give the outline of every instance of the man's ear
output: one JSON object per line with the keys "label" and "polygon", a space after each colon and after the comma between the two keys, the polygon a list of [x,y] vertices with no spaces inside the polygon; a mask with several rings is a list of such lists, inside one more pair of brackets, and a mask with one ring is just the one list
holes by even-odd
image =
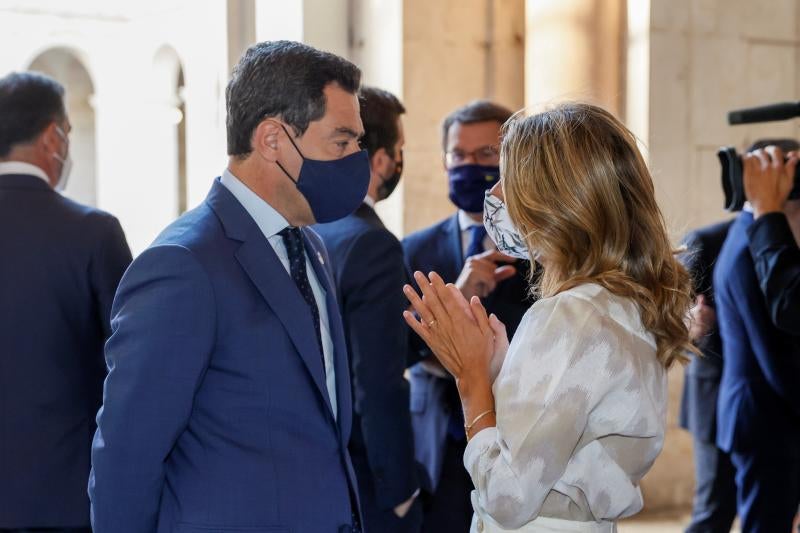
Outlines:
{"label": "man's ear", "polygon": [[58,131],[58,126],[54,120],[43,130],[40,136],[40,142],[46,152],[58,152],[62,141],[61,136]]}
{"label": "man's ear", "polygon": [[374,152],[370,158],[370,169],[372,174],[377,174],[381,176],[385,175],[388,171],[387,168],[393,159],[388,154],[384,148],[380,148]]}
{"label": "man's ear", "polygon": [[266,119],[261,121],[254,131],[251,141],[253,150],[266,160],[272,162],[278,161],[280,152],[280,147],[279,138],[283,130],[279,122],[273,119]]}

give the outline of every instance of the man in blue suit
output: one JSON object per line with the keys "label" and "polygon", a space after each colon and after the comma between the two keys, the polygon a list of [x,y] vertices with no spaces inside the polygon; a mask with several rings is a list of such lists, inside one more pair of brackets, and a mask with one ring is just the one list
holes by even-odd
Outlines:
{"label": "man in blue suit", "polygon": [[688,250],[683,262],[691,274],[698,297],[696,305],[692,309],[692,325],[690,332],[693,342],[702,352],[702,357],[693,357],[685,369],[683,393],[680,409],[680,426],[690,432],[693,438],[693,449],[695,472],[695,491],[691,524],[685,529],[686,533],[729,533],[736,515],[736,487],[734,478],[735,472],[728,454],[717,447],[716,442],[717,401],[723,366],[722,353],[722,342],[716,320],[714,293],[712,281],[714,267],[732,222],[727,221],[700,228],[690,233],[684,240]]}
{"label": "man in blue suit", "polygon": [[401,115],[405,109],[394,95],[376,88],[363,87],[361,91],[361,116],[365,133],[362,144],[370,156],[370,186],[364,202],[355,213],[339,221],[315,226],[331,256],[351,361],[355,412],[350,449],[359,485],[365,530],[378,533],[414,533],[419,531],[422,516],[421,506],[417,498],[419,489],[409,408],[409,386],[404,376],[408,346],[408,332],[401,313],[409,306],[402,290],[407,280],[400,242],[383,224],[374,209],[376,203],[388,198],[399,182],[403,165],[402,149],[404,142]]}
{"label": "man in blue suit", "polygon": [[319,238],[304,226],[343,218],[358,207],[366,194],[369,177],[369,160],[357,143],[363,133],[358,101],[360,69],[344,59],[293,41],[257,43],[247,50],[235,68],[226,91],[229,163],[221,177],[215,180],[206,201],[174,222],[135,260],[121,282],[112,310],[112,335],[105,350],[109,371],[92,452],[93,470],[89,485],[94,533],[320,532],[360,532],[356,481],[347,449],[352,419],[351,392],[345,339],[327,256]]}
{"label": "man in blue suit", "polygon": [[90,445],[95,426],[94,417],[101,402],[104,369],[103,344],[110,332],[110,311],[114,292],[132,257],[118,220],[107,213],[74,202],[56,192],[64,189],[70,171],[69,142],[70,123],[63,103],[64,89],[57,81],[36,73],[12,73],[0,79],[0,317],[0,516],[0,531],[89,532],[89,502],[85,491],[90,468]]}
{"label": "man in blue suit", "polygon": [[[753,214],[746,209],[737,218],[731,228],[718,260],[714,275],[719,323],[723,342],[724,366],[718,404],[718,423],[717,444],[730,454],[735,467],[738,496],[738,510],[744,533],[789,531],[800,500],[800,366],[800,353],[797,349],[796,338],[773,325],[764,297],[759,286],[754,264],[748,248],[748,231],[753,225]],[[757,151],[761,166],[783,165],[783,154],[772,146],[767,152]],[[796,231],[800,229],[800,201],[787,202],[785,213]]]}
{"label": "man in blue suit", "polygon": [[[475,295],[481,297],[485,306],[505,323],[511,337],[525,312],[532,305],[527,278],[531,267],[527,261],[516,261],[497,252],[483,225],[483,209],[485,194],[499,179],[499,147],[501,126],[512,114],[510,110],[491,102],[479,100],[457,109],[443,121],[442,136],[445,168],[449,178],[450,200],[459,209],[455,214],[432,226],[410,235],[403,242],[406,263],[409,273],[437,271],[445,281],[454,283],[468,299]],[[411,360],[421,361],[410,368],[411,408],[417,460],[425,466],[423,531],[433,533],[445,531],[457,533],[469,531],[473,511],[470,498],[473,485],[463,465],[463,455],[466,445],[463,416],[455,382],[438,363],[418,337],[411,333]]]}

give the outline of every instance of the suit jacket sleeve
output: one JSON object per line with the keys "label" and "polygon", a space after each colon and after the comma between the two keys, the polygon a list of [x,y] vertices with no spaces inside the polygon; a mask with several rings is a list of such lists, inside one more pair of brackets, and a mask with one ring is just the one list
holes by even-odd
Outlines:
{"label": "suit jacket sleeve", "polygon": [[132,260],[131,252],[120,224],[116,218],[110,217],[100,242],[92,258],[90,269],[91,283],[104,335],[106,339],[111,335],[110,318],[112,304],[119,282]]}
{"label": "suit jacket sleeve", "polygon": [[401,245],[388,231],[371,231],[356,239],[343,266],[341,278],[342,305],[351,351],[351,365],[353,376],[354,408],[359,417],[378,504],[385,509],[390,509],[408,499],[418,487],[415,464],[413,438],[409,408],[409,386],[404,376],[408,338],[407,327],[401,315],[408,305],[401,290],[406,280]]}
{"label": "suit jacket sleeve", "polygon": [[209,279],[189,250],[178,246],[158,246],[145,251],[132,265],[123,278],[113,307],[112,334],[106,346],[106,358],[109,370],[104,392],[104,404],[98,415],[98,427],[92,447],[92,471],[89,484],[94,533],[144,533],[156,531],[159,503],[164,486],[165,464],[174,445],[187,425],[195,393],[204,375],[214,343],[216,314],[213,292]]}
{"label": "suit jacket sleeve", "polygon": [[[410,327],[406,327],[407,340],[408,347],[406,365],[410,367],[432,356],[432,353],[424,341]],[[417,268],[412,263],[411,257],[414,253],[411,244],[407,239],[403,241],[404,266],[405,270],[404,274],[409,284],[419,293],[417,284],[412,275]],[[406,299],[406,306],[410,305]]]}
{"label": "suit jacket sleeve", "polygon": [[796,415],[800,415],[800,389],[797,385],[798,373],[800,366],[796,360],[785,353],[775,353],[770,348],[769,335],[774,330],[769,323],[769,319],[764,313],[763,299],[751,270],[746,274],[742,268],[735,268],[730,271],[726,280],[728,297],[736,308],[735,312],[740,314],[742,323],[750,340],[752,350],[760,368],[769,384],[787,403]]}
{"label": "suit jacket sleeve", "polygon": [[800,331],[800,249],[795,241],[785,216],[779,213],[765,215],[754,222],[748,230],[749,244],[760,286],[766,300],[772,320],[776,327],[794,335]]}

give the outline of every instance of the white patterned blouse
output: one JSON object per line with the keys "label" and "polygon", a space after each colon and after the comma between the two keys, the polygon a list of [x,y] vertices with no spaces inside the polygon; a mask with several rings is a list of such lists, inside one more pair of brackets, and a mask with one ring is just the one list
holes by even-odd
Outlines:
{"label": "white patterned blouse", "polygon": [[636,514],[643,506],[639,482],[663,448],[667,405],[667,380],[665,367],[657,360],[655,338],[642,326],[638,309],[631,300],[617,296],[596,284],[585,284],[534,303],[521,322],[493,388],[498,426],[480,431],[470,440],[463,457],[476,489],[471,495],[475,513],[472,532],[518,531],[523,532],[615,532],[617,519]]}

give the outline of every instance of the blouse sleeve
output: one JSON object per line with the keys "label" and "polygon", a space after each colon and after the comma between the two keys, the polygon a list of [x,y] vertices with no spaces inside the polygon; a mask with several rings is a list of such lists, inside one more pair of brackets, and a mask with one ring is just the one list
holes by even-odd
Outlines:
{"label": "blouse sleeve", "polygon": [[585,430],[589,414],[611,388],[621,372],[618,365],[619,330],[597,311],[593,304],[579,297],[566,293],[547,300],[540,301],[520,327],[494,388],[498,426],[482,430],[471,439],[465,451],[464,462],[476,488],[479,506],[504,528],[515,529],[536,518],[548,493],[562,476]]}

